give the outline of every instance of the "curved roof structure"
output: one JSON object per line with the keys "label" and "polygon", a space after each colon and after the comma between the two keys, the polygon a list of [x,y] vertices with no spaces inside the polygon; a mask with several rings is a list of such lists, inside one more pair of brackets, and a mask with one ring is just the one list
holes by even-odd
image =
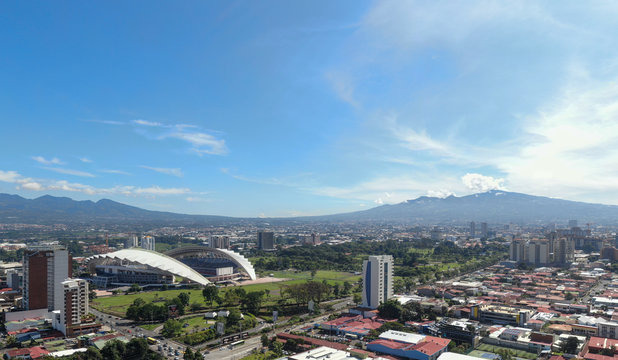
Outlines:
{"label": "curved roof structure", "polygon": [[134,262],[156,268],[184,278],[202,285],[207,285],[212,283],[210,281],[187,265],[169,256],[153,251],[137,248],[129,248],[109,253],[91,256],[86,261],[103,258],[107,258],[123,260]]}
{"label": "curved roof structure", "polygon": [[234,263],[239,267],[253,280],[257,279],[255,271],[251,263],[243,256],[233,251],[229,250],[196,245],[197,246],[189,246],[181,247],[167,251],[165,255],[175,258],[181,258],[187,256],[196,255],[202,253],[206,253],[215,257],[228,259]]}

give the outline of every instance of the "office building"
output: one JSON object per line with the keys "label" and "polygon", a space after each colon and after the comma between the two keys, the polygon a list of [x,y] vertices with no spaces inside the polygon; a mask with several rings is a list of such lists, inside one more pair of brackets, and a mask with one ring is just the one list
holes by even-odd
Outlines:
{"label": "office building", "polygon": [[25,251],[23,261],[23,305],[26,310],[33,310],[46,308],[51,311],[63,308],[64,292],[62,282],[68,278],[72,277],[72,259],[68,252],[64,247],[56,245],[31,246]]}
{"label": "office building", "polygon": [[155,238],[152,236],[145,235],[147,236],[142,236],[141,241],[141,247],[146,250],[155,251]]}
{"label": "office building", "polygon": [[267,232],[261,231],[257,233],[257,243],[258,249],[263,250],[272,250],[275,248],[274,245],[274,233],[272,232]]}
{"label": "office building", "polygon": [[62,332],[66,334],[71,327],[78,325],[82,323],[82,318],[87,315],[89,311],[88,286],[88,281],[81,279],[67,279],[61,283],[63,291],[63,295],[64,303],[62,308],[61,321]]}
{"label": "office building", "polygon": [[139,237],[135,234],[131,234],[125,241],[125,248],[139,247]]}
{"label": "office building", "polygon": [[319,235],[315,233],[311,233],[310,235],[305,235],[303,238],[303,243],[309,245],[319,245],[320,243],[320,235]]}
{"label": "office building", "polygon": [[488,227],[486,222],[482,222],[481,225],[481,238],[487,238],[488,236]]}
{"label": "office building", "polygon": [[504,325],[523,326],[530,318],[535,313],[532,310],[522,309],[505,306],[493,305],[471,305],[470,319],[479,321],[483,323]]}
{"label": "office building", "polygon": [[209,235],[208,246],[211,248],[225,249],[229,249],[230,247],[230,241],[229,236],[219,235],[211,235],[210,237]]}
{"label": "office building", "polygon": [[476,235],[476,229],[475,222],[473,221],[471,222],[470,223],[470,237],[474,238]]}
{"label": "office building", "polygon": [[363,306],[371,308],[377,308],[380,304],[386,301],[393,296],[393,290],[392,286],[393,280],[393,257],[390,255],[382,255],[380,256],[369,256],[368,260],[365,260],[363,264],[363,291],[362,296],[363,302]]}

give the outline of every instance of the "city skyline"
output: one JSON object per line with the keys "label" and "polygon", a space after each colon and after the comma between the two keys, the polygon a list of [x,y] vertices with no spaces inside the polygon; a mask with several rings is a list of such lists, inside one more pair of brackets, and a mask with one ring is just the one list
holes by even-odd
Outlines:
{"label": "city skyline", "polygon": [[257,217],[316,215],[355,211],[429,195],[433,196],[462,195],[495,189],[595,203],[618,204],[618,174],[612,166],[618,159],[618,102],[616,41],[618,6],[610,3],[524,2],[520,3],[360,1],[294,3],[274,1],[263,3],[124,3],[3,4],[0,37],[5,45],[0,70],[5,91],[0,95],[1,119],[0,192],[34,198],[47,194],[94,200],[105,198],[148,209],[183,213]]}

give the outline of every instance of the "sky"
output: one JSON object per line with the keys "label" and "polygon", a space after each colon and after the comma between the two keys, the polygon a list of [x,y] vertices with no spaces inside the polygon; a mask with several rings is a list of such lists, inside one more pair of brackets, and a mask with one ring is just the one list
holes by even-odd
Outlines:
{"label": "sky", "polygon": [[34,198],[47,194],[94,201],[105,198],[148,209],[183,213],[257,217],[316,215],[362,210],[424,196],[459,196],[496,189],[589,202],[618,204],[618,21],[618,3],[603,1],[410,1],[402,0],[266,1],[25,1],[0,3],[0,192]]}

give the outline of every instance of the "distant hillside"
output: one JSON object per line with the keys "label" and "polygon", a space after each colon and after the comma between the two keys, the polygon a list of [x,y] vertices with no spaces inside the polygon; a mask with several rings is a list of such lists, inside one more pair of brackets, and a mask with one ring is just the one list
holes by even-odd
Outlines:
{"label": "distant hillside", "polygon": [[101,223],[158,223],[181,224],[225,222],[233,218],[218,216],[190,215],[180,214],[167,212],[151,211],[105,199],[94,202],[89,200],[83,201],[78,201],[65,197],[56,197],[47,195],[34,199],[26,199],[18,195],[0,194],[0,223],[36,223],[40,224],[61,223],[90,223],[94,224]]}
{"label": "distant hillside", "polygon": [[347,213],[312,217],[259,219],[255,218],[237,218],[207,215],[190,215],[146,210],[105,199],[97,201],[76,201],[69,198],[46,195],[35,199],[26,199],[18,195],[0,194],[0,223],[27,223],[50,224],[56,223],[109,224],[188,225],[194,224],[263,223],[282,225],[303,222],[375,222],[421,224],[461,224],[471,221],[494,223],[564,223],[571,219],[576,219],[582,224],[588,222],[599,224],[618,224],[618,206],[584,203],[503,191],[491,191],[460,197],[451,196],[446,198],[421,197],[394,205],[384,205],[362,211]]}
{"label": "distant hillside", "polygon": [[384,205],[363,211],[325,216],[314,217],[313,220],[322,221],[363,221],[396,222],[425,224],[438,223],[463,223],[471,221],[495,223],[507,223],[511,222],[520,223],[564,223],[570,219],[579,220],[580,224],[588,222],[599,224],[613,224],[618,223],[618,206],[586,203],[582,202],[570,201],[503,191],[493,191],[460,197],[450,196],[446,198],[422,197],[393,205]]}

